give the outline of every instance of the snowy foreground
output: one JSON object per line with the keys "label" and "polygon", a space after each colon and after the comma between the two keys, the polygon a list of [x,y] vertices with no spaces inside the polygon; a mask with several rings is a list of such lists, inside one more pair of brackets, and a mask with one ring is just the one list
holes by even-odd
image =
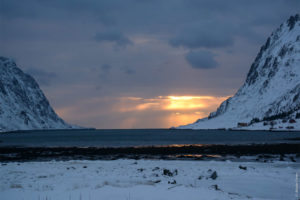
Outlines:
{"label": "snowy foreground", "polygon": [[206,199],[295,199],[296,192],[296,173],[300,174],[300,163],[284,162],[277,161],[272,163],[217,161],[177,161],[155,160],[115,160],[113,161],[78,161],[9,163],[2,163],[0,167],[0,200],[7,200],[101,200],[148,200],[160,199],[165,200],[170,199],[174,200],[179,199],[195,200]]}

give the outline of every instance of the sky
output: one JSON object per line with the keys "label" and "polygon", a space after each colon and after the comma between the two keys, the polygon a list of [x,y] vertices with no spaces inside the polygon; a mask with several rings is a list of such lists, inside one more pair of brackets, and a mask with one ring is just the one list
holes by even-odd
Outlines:
{"label": "sky", "polygon": [[230,0],[224,1],[214,0],[47,0],[0,0],[0,55],[14,59],[21,69],[35,78],[56,112],[67,122],[87,127],[104,128],[166,128],[191,123],[215,110],[223,100],[233,95],[243,83],[248,71],[260,48],[270,34],[292,15],[300,11],[300,0]]}

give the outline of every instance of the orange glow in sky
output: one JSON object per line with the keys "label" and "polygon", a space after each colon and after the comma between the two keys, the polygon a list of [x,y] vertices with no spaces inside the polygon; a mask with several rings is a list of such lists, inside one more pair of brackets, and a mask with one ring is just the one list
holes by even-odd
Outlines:
{"label": "orange glow in sky", "polygon": [[212,111],[214,111],[220,104],[229,97],[200,96],[179,96],[171,95],[169,96],[160,96],[152,98],[128,97],[122,98],[123,103],[119,111],[122,112],[129,112],[148,113],[159,112],[161,113],[160,117],[153,114],[153,117],[157,117],[161,118],[161,127],[169,127],[182,125],[192,123],[196,121],[197,119],[205,117]]}
{"label": "orange glow in sky", "polygon": [[199,110],[208,108],[217,104],[217,105],[229,97],[223,97],[203,96],[158,96],[160,97],[150,98],[130,97],[126,97],[122,98],[123,100],[128,101],[128,104],[131,105],[133,104],[133,107],[126,105],[126,108],[121,109],[121,111],[137,110],[141,111],[146,110],[175,110],[173,111],[182,110]]}
{"label": "orange glow in sky", "polygon": [[[211,112],[215,110],[222,102],[228,98],[228,96],[224,97],[208,96],[198,96],[188,95],[188,96],[172,95],[168,96],[159,96],[151,98],[133,97],[126,97],[96,98],[91,100],[78,102],[78,104],[71,105],[68,107],[61,108],[56,110],[59,114],[61,116],[66,119],[73,119],[74,122],[81,122],[82,119],[89,120],[94,120],[94,124],[88,126],[99,128],[170,128],[195,122],[197,119],[205,117]],[[78,109],[91,106],[93,109],[87,112],[83,110]],[[106,104],[105,109],[102,107],[98,109],[98,105]]]}
{"label": "orange glow in sky", "polygon": [[193,109],[202,108],[206,106],[201,100],[206,99],[212,99],[211,97],[203,96],[168,96],[167,99],[168,104],[166,105],[165,109],[172,110],[186,110]]}

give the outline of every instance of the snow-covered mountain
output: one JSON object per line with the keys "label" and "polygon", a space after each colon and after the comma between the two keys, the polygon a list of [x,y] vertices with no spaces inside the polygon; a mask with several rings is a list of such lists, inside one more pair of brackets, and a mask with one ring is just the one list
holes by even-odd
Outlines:
{"label": "snow-covered mountain", "polygon": [[59,117],[57,115],[51,107],[48,101],[39,87],[36,81],[30,76],[17,67],[16,63],[12,60],[4,57],[0,57],[0,131],[24,130],[41,129],[65,129],[74,128],[76,127],[66,123]]}
{"label": "snow-covered mountain", "polygon": [[298,14],[291,17],[276,30],[274,31],[261,48],[249,71],[244,85],[239,89],[235,95],[222,103],[216,111],[211,113],[207,118],[199,119],[194,123],[189,125],[178,127],[179,128],[202,129],[230,128],[257,129],[296,130],[300,130],[300,18]]}

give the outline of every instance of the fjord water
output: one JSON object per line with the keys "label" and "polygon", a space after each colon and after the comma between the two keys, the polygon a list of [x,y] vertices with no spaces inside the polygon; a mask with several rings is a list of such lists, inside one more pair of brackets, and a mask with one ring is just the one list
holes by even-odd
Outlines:
{"label": "fjord water", "polygon": [[300,138],[300,132],[280,132],[258,131],[234,131],[212,130],[181,130],[159,129],[113,129],[109,130],[65,130],[31,131],[8,133],[0,133],[0,146],[52,147],[118,147],[141,146],[171,145],[178,144],[239,144],[268,143],[288,143],[299,142],[299,140],[288,140],[295,138]]}

